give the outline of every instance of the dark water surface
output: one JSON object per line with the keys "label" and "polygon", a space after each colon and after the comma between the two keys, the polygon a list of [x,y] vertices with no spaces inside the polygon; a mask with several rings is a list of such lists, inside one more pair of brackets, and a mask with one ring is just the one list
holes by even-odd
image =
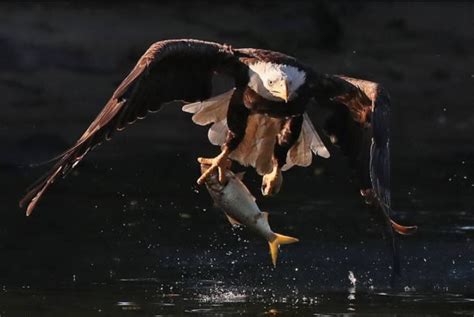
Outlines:
{"label": "dark water surface", "polygon": [[383,290],[359,290],[355,287],[350,287],[344,292],[315,292],[300,294],[296,291],[289,294],[276,292],[270,289],[258,288],[233,287],[220,280],[203,280],[185,284],[176,282],[172,283],[151,279],[128,279],[110,285],[98,284],[87,287],[81,286],[50,290],[46,289],[4,289],[0,297],[0,313],[4,316],[174,316],[196,315],[217,316],[390,316],[474,316],[474,296],[441,290],[428,292],[421,292],[407,288],[403,291]]}
{"label": "dark water surface", "polygon": [[[318,191],[322,198],[314,199],[304,190],[293,192],[290,185],[296,181],[303,187],[310,184],[316,187],[322,184],[311,176],[298,175],[287,179],[289,192],[272,199],[258,199],[262,208],[271,211],[270,222],[275,231],[298,237],[302,241],[293,245],[282,246],[278,266],[272,267],[265,241],[244,229],[232,229],[221,212],[213,207],[206,191],[193,185],[192,167],[182,183],[176,184],[169,180],[160,188],[167,196],[152,199],[131,189],[129,194],[107,194],[106,187],[112,186],[114,175],[92,182],[89,186],[103,185],[104,193],[95,198],[91,192],[85,200],[79,193],[53,192],[43,205],[41,213],[30,218],[19,216],[2,251],[0,302],[0,316],[174,316],[194,315],[223,316],[474,316],[474,247],[472,241],[474,234],[472,212],[460,207],[446,211],[438,204],[456,205],[451,199],[470,201],[470,196],[433,197],[432,193],[440,190],[433,184],[429,191],[416,190],[411,201],[402,189],[395,191],[395,199],[401,207],[410,206],[415,210],[397,213],[402,222],[420,224],[419,232],[414,236],[400,238],[402,273],[390,287],[391,257],[381,229],[355,195],[347,195],[342,201],[338,195],[345,192],[344,186],[327,184]],[[258,181],[251,173],[246,181],[253,192]],[[76,204],[68,205],[66,214],[59,206],[72,199],[69,195],[75,195]],[[87,178],[87,172],[65,187],[76,186]],[[435,210],[427,212],[416,204]],[[349,183],[346,191],[353,192]],[[182,186],[188,189],[176,191]]]}

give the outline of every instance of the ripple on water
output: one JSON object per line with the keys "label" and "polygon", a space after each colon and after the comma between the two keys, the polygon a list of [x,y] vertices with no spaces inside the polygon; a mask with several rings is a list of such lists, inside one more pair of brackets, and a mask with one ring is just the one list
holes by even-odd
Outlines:
{"label": "ripple on water", "polygon": [[131,311],[137,311],[142,309],[140,305],[135,302],[131,301],[118,301],[116,305],[120,307],[122,310]]}
{"label": "ripple on water", "polygon": [[400,298],[400,297],[407,298],[414,302],[433,303],[467,303],[474,302],[474,298],[466,297],[462,294],[452,293],[424,293],[424,294],[412,292],[394,293],[390,293],[378,292],[380,293],[375,293],[375,295],[391,297]]}
{"label": "ripple on water", "polygon": [[474,226],[462,226],[458,227],[455,227],[458,229],[464,231],[474,231]]}

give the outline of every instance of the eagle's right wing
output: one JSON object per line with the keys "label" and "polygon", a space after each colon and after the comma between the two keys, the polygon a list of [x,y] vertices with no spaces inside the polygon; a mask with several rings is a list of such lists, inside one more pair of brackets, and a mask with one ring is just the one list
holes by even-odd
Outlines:
{"label": "eagle's right wing", "polygon": [[159,110],[163,104],[177,100],[192,102],[209,98],[211,94],[213,74],[217,72],[227,74],[237,82],[241,79],[242,65],[229,46],[216,43],[184,39],[186,40],[169,40],[157,42],[151,46],[139,60],[127,77],[120,84],[102,110],[88,128],[72,147],[60,155],[51,170],[42,178],[38,180],[20,202],[20,207],[27,206],[27,216],[32,212],[45,190],[61,175],[65,175],[84,158],[88,151],[105,140],[109,139],[115,131],[124,129],[128,125],[144,117],[147,113]]}

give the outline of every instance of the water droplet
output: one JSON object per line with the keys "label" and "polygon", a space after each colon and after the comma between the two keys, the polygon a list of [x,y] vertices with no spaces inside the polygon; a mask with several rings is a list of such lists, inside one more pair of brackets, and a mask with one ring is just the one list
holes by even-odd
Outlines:
{"label": "water droplet", "polygon": [[405,286],[404,289],[405,292],[413,292],[417,290],[413,287]]}
{"label": "water droplet", "polygon": [[353,272],[351,271],[349,271],[348,278],[352,286],[356,286],[357,279],[355,277]]}

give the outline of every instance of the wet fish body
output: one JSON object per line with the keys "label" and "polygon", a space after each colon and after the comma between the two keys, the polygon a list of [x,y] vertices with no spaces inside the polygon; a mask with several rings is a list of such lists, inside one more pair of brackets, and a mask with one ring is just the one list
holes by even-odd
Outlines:
{"label": "wet fish body", "polygon": [[[268,221],[268,213],[261,211],[255,201],[255,199],[248,189],[241,180],[242,174],[235,175],[231,170],[226,170],[226,177],[227,183],[221,184],[218,179],[218,175],[217,171],[209,175],[206,180],[205,184],[210,194],[217,206],[219,206],[226,215],[232,225],[242,224],[251,229],[268,241],[273,265],[275,266],[277,261],[279,245],[293,243],[298,241],[298,239],[273,232]],[[209,166],[201,163],[201,172],[206,171]]]}

